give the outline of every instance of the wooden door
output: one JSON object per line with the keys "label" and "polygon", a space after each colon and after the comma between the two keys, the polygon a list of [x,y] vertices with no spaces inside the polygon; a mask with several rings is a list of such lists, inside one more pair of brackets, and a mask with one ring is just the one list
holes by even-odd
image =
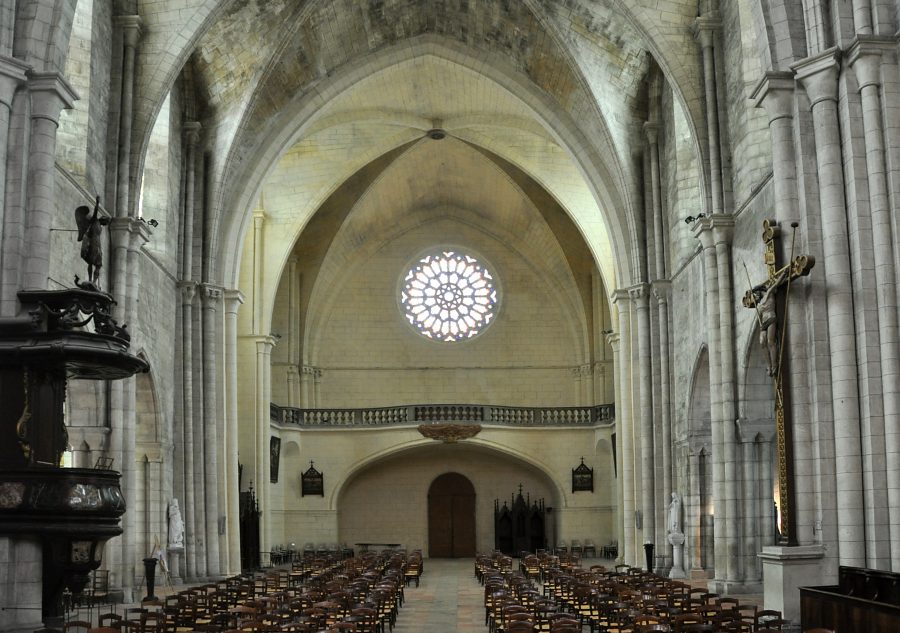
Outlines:
{"label": "wooden door", "polygon": [[466,477],[457,473],[447,473],[436,478],[429,489],[428,498],[429,556],[439,558],[474,557],[476,548],[475,539],[475,493],[473,485]]}

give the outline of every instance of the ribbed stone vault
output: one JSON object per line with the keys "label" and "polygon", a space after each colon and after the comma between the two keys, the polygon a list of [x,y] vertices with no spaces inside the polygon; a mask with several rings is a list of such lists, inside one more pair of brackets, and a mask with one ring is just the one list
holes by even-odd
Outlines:
{"label": "ribbed stone vault", "polygon": [[[645,118],[647,51],[653,51],[670,79],[691,128],[700,108],[695,60],[679,52],[696,50],[683,29],[697,13],[691,3],[624,2],[619,1],[558,3],[529,0],[521,2],[456,0],[332,1],[240,0],[158,4],[144,14],[145,31],[138,71],[146,99],[137,104],[134,173],[139,175],[147,136],[154,114],[156,85],[162,93],[174,79],[165,68],[190,60],[190,75],[199,91],[197,118],[203,121],[214,161],[210,186],[217,213],[213,238],[220,253],[233,251],[247,227],[248,211],[277,158],[304,136],[341,90],[377,68],[369,66],[374,55],[403,58],[425,38],[466,54],[453,60],[477,72],[487,68],[509,80],[492,91],[467,93],[471,106],[460,114],[467,120],[468,139],[500,154],[545,184],[557,175],[529,163],[530,152],[504,151],[505,139],[473,129],[474,122],[502,113],[491,92],[517,90],[516,81],[525,84],[546,111],[541,117],[527,104],[522,116],[506,118],[505,126],[530,131],[541,128],[548,137],[558,137],[564,128],[568,138],[555,138],[560,152],[572,160],[568,168],[585,181],[579,198],[595,200],[593,223],[605,222],[606,236],[594,239],[578,219],[607,281],[613,285],[612,260],[629,268],[635,260],[632,244],[641,230],[635,205],[640,196],[633,146],[642,141],[641,125]],[[340,115],[365,121],[391,119],[419,129],[442,116],[429,102],[437,101],[437,93],[422,90],[399,102],[371,104]],[[373,94],[365,94],[362,103],[416,88],[416,83],[382,83]],[[216,276],[234,277],[235,266],[224,261]],[[632,273],[625,271],[619,282],[627,281]]]}

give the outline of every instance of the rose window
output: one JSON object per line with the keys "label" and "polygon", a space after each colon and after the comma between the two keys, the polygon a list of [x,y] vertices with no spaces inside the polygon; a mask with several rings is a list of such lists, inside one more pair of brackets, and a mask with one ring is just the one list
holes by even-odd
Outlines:
{"label": "rose window", "polygon": [[403,282],[400,299],[407,319],[423,336],[440,341],[453,342],[473,337],[485,328],[493,319],[497,302],[497,292],[492,276],[485,266],[472,256],[453,251],[445,251],[421,258],[407,274]]}

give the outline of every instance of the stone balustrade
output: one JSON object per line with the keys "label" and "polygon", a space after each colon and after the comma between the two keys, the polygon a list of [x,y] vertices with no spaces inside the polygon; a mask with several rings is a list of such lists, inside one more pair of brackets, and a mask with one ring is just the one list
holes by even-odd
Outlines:
{"label": "stone balustrade", "polygon": [[525,427],[547,427],[612,425],[615,419],[615,405],[611,404],[580,407],[513,407],[467,404],[421,404],[379,408],[305,409],[282,407],[273,403],[270,407],[271,422],[279,425],[309,428],[328,427],[374,427],[412,425],[433,422],[446,422]]}

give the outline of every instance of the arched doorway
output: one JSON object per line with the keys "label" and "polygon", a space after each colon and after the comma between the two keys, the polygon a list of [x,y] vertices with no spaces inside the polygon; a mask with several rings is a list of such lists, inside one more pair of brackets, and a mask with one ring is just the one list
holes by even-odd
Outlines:
{"label": "arched doorway", "polygon": [[474,487],[468,478],[458,473],[446,473],[433,480],[428,493],[428,516],[429,556],[433,558],[451,558],[474,557],[476,548],[475,527],[475,492]]}

